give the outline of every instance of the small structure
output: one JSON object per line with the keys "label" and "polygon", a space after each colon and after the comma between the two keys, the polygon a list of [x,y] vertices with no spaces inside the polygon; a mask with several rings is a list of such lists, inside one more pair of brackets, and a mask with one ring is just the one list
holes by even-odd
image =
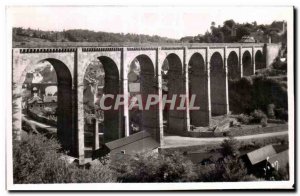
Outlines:
{"label": "small structure", "polygon": [[256,39],[255,41],[254,37],[248,36],[243,36],[240,41],[240,43],[256,43]]}
{"label": "small structure", "polygon": [[247,167],[249,173],[253,174],[256,176],[261,177],[265,177],[270,174],[273,172],[271,171],[277,170],[277,172],[279,168],[286,169],[288,166],[289,161],[288,156],[288,150],[283,151],[281,152],[277,152],[273,146],[274,145],[268,145],[263,147],[256,150],[250,152],[242,156],[241,157],[241,158],[244,162],[246,167]]}
{"label": "small structure", "polygon": [[278,171],[278,169],[283,168],[281,169],[286,169],[288,167],[289,163],[289,150],[284,150],[286,151],[283,151],[279,153],[274,155],[268,159],[268,163],[270,163],[273,168]]}
{"label": "small structure", "polygon": [[253,174],[256,176],[263,177],[265,174],[266,170],[269,165],[267,161],[268,159],[276,154],[276,152],[273,146],[272,145],[268,145],[250,152],[242,156],[241,157],[247,168],[249,173]]}
{"label": "small structure", "polygon": [[150,152],[158,148],[159,144],[156,140],[151,137],[150,133],[149,133],[145,131],[141,131],[141,132],[136,133],[124,138],[119,139],[111,142],[106,143],[105,146],[109,149],[110,155],[113,159],[113,157],[117,157],[124,154],[133,155],[139,153],[145,153]]}
{"label": "small structure", "polygon": [[253,151],[246,154],[249,161],[250,161],[251,165],[255,165],[267,159],[267,157],[270,157],[276,154],[276,152],[272,145],[268,145]]}
{"label": "small structure", "polygon": [[38,96],[37,95],[28,100],[28,108],[31,108],[35,106],[38,107],[44,107],[44,103],[42,99]]}

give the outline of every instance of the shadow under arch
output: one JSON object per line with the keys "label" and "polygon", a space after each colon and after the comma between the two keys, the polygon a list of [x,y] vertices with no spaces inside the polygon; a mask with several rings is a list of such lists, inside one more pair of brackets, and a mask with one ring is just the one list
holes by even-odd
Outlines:
{"label": "shadow under arch", "polygon": [[[72,90],[72,76],[70,71],[66,65],[61,61],[57,59],[51,58],[47,58],[40,61],[35,65],[45,62],[49,62],[54,69],[56,73],[57,81],[57,108],[56,112],[57,118],[57,137],[63,149],[72,155],[76,156],[77,151],[76,148],[76,134],[74,122],[74,98]],[[24,72],[28,73],[28,69]],[[25,76],[24,79],[25,82]]]}
{"label": "shadow under arch", "polygon": [[211,98],[211,112],[213,116],[227,114],[226,93],[226,74],[224,66],[223,59],[220,53],[216,52],[211,56],[210,61],[210,70],[211,70],[210,74],[210,78]]}
{"label": "shadow under arch", "polygon": [[228,74],[228,79],[230,80],[239,79],[241,75],[240,73],[240,69],[238,56],[236,52],[232,51],[231,53],[230,51],[228,58],[227,57]]}
{"label": "shadow under arch", "polygon": [[194,126],[208,126],[209,124],[208,101],[207,76],[204,59],[200,53],[196,53],[191,56],[191,57],[188,64],[189,66],[189,90],[190,98],[193,94],[195,97],[194,107],[200,107],[200,109],[198,110],[190,110],[190,124]]}
{"label": "shadow under arch", "polygon": [[[157,95],[158,91],[155,78],[155,70],[154,65],[150,58],[146,55],[142,54],[135,57],[130,64],[128,75],[128,90],[131,101],[142,101],[143,107],[142,111],[138,106],[129,109],[129,124],[130,134],[132,134],[141,131],[146,131],[150,133],[154,137],[158,137],[157,129],[158,127],[157,109],[157,105],[152,106],[148,109],[145,108],[147,99],[149,95]],[[138,96],[140,96],[141,100],[137,100]]]}
{"label": "shadow under arch", "polygon": [[[119,93],[120,88],[119,73],[116,63],[108,57],[104,56],[101,56],[96,59],[88,64],[85,70],[83,81],[84,87],[83,95],[84,115],[85,122],[84,125],[84,144],[87,149],[94,148],[92,149],[96,150],[105,143],[111,141],[115,140],[123,136],[121,134],[122,126],[120,116],[121,109],[119,108],[116,110],[114,109],[116,97]],[[100,99],[106,94],[113,95],[113,98],[106,98],[104,104],[107,107],[111,108],[107,110],[100,107]],[[86,157],[92,153],[86,153]]]}
{"label": "shadow under arch", "polygon": [[262,69],[266,68],[266,64],[265,59],[261,51],[259,49],[255,54],[255,67],[256,71],[258,69]]}
{"label": "shadow under arch", "polygon": [[170,108],[170,104],[166,104],[163,109],[164,127],[164,131],[168,133],[173,134],[182,135],[186,128],[185,115],[185,111],[181,110],[176,110],[176,106],[178,106],[179,95],[185,95],[185,89],[183,72],[182,63],[179,57],[176,54],[172,53],[167,56],[163,62],[162,68],[163,88],[163,95],[167,95],[167,100],[171,100],[173,96],[177,95],[176,96],[176,100],[175,109]]}
{"label": "shadow under arch", "polygon": [[250,76],[254,74],[253,66],[251,58],[251,55],[249,51],[245,51],[243,54],[242,58],[243,72],[243,76]]}
{"label": "shadow under arch", "polygon": [[[102,56],[98,58],[101,63],[103,66],[105,74],[104,89],[104,94],[109,94],[114,95],[114,99],[108,100],[107,99],[108,105],[112,106],[113,108],[115,105],[116,97],[120,92],[120,86],[119,71],[117,66],[115,62],[110,58],[105,56]],[[122,132],[123,127],[120,116],[121,108],[118,108],[118,110],[114,110],[112,107],[112,109],[104,111],[104,139],[106,142],[114,140],[119,138],[124,137],[124,132]]]}

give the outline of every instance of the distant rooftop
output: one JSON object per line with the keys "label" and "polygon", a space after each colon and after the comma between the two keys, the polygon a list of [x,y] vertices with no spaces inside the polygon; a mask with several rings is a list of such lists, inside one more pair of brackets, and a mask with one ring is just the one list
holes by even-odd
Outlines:
{"label": "distant rooftop", "polygon": [[284,150],[286,151],[281,152],[270,157],[268,161],[270,164],[274,164],[275,163],[276,165],[276,161],[279,165],[279,166],[284,168],[289,162],[289,150]]}
{"label": "distant rooftop", "polygon": [[126,154],[135,154],[141,152],[145,152],[150,151],[159,147],[159,143],[154,139],[152,137],[147,131],[143,131],[136,133],[124,138],[122,138],[106,143],[105,144],[112,154],[119,153],[123,150],[126,151]]}
{"label": "distant rooftop", "polygon": [[273,146],[272,145],[268,145],[248,153],[247,152],[247,157],[248,157],[252,165],[254,165],[258,163],[267,159],[268,156],[269,158],[274,155],[276,154],[276,152]]}

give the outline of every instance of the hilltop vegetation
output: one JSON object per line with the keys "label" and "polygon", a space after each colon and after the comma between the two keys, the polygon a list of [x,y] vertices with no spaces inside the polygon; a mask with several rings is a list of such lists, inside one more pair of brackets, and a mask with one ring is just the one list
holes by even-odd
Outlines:
{"label": "hilltop vegetation", "polygon": [[183,37],[180,39],[173,39],[156,35],[151,36],[142,34],[122,33],[114,33],[98,31],[98,32],[82,29],[73,29],[61,31],[45,31],[27,28],[17,27],[13,28],[13,41],[16,42],[125,42],[148,43],[180,43],[184,42],[193,43],[226,43],[239,42],[243,36],[252,36],[259,42],[267,42],[270,36],[273,42],[277,43],[279,42],[286,43],[287,36],[286,27],[286,23],[281,21],[275,21],[272,23],[267,25],[263,24],[259,25],[255,22],[251,23],[245,23],[241,24],[237,23],[233,20],[224,21],[223,26],[217,26],[216,28],[214,21],[212,24],[209,31],[208,31],[203,35],[189,36]]}
{"label": "hilltop vegetation", "polygon": [[136,34],[126,33],[128,34],[121,33],[97,32],[89,30],[77,29],[68,30],[64,31],[46,31],[31,29],[30,28],[26,29],[19,27],[13,29],[13,41],[18,42],[35,41],[58,42],[140,42],[144,43],[149,42],[160,42],[173,43],[178,41],[178,40],[162,37],[156,35],[152,36],[140,34]]}
{"label": "hilltop vegetation", "polygon": [[271,38],[272,42],[277,43],[279,42],[286,43],[287,37],[286,27],[286,23],[281,21],[275,21],[268,25],[263,24],[259,25],[255,22],[249,23],[245,23],[241,24],[237,23],[233,20],[224,21],[223,26],[216,26],[213,21],[210,28],[211,31],[207,31],[204,35],[190,36],[184,37],[180,39],[181,42],[198,43],[224,43],[239,42],[243,36],[252,36],[258,42],[267,42],[269,37]]}

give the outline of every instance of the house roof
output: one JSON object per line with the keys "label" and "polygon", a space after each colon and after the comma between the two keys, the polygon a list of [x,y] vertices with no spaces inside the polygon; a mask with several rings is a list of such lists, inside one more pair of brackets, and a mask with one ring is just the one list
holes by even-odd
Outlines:
{"label": "house roof", "polygon": [[273,164],[277,162],[278,163],[280,168],[285,168],[286,166],[289,162],[289,153],[288,155],[289,151],[287,150],[284,151],[274,155],[273,156],[269,158],[268,162],[271,164]]}
{"label": "house roof", "polygon": [[31,104],[35,102],[39,103],[43,103],[41,98],[37,96],[33,97],[27,101],[29,102],[27,103]]}
{"label": "house roof", "polygon": [[270,157],[276,154],[276,152],[272,145],[268,145],[248,153],[247,152],[247,156],[250,161],[252,165],[254,165],[258,163],[267,159],[267,157]]}
{"label": "house roof", "polygon": [[255,43],[255,39],[253,37],[249,36],[243,36],[240,41],[241,42]]}
{"label": "house roof", "polygon": [[115,149],[123,147],[134,144],[135,146],[136,144],[136,150],[142,152],[145,150],[143,149],[154,149],[159,147],[159,143],[154,139],[152,138],[151,134],[146,131],[143,131],[139,132],[123,138],[109,142],[105,144],[111,151]]}

